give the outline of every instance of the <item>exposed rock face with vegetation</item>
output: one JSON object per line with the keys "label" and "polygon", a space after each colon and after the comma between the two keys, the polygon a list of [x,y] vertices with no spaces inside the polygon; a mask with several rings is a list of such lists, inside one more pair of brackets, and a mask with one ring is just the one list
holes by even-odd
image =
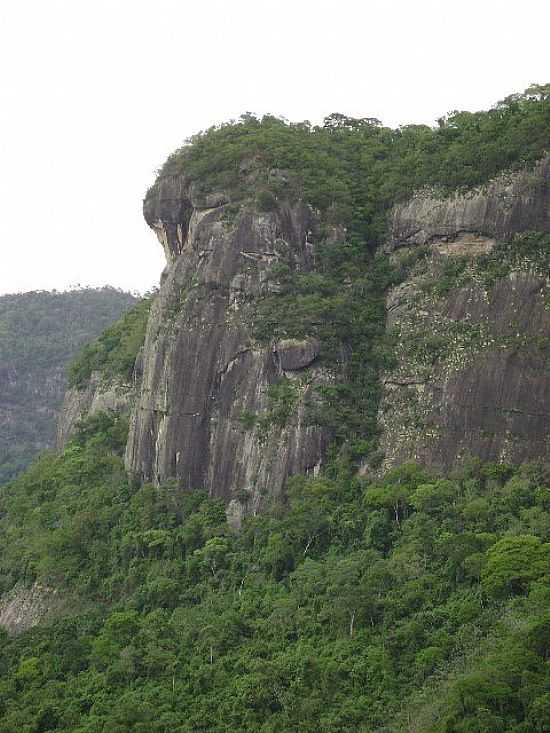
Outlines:
{"label": "exposed rock face with vegetation", "polygon": [[129,413],[134,404],[136,395],[136,382],[129,376],[113,376],[106,380],[102,372],[94,371],[85,385],[78,387],[70,387],[65,393],[57,423],[56,448],[63,449],[74,433],[79,423],[83,418],[101,412]]}
{"label": "exposed rock face with vegetation", "polygon": [[63,293],[37,292],[0,296],[0,483],[4,483],[26,467],[38,451],[54,447],[56,421],[67,385],[66,371],[68,362],[86,343],[97,336],[136,301],[132,295],[109,288],[81,290]]}
{"label": "exposed rock face with vegetation", "polygon": [[416,259],[406,280],[388,292],[388,327],[395,333],[397,362],[395,368],[384,376],[385,393],[380,412],[385,468],[410,459],[448,471],[469,456],[518,463],[550,456],[550,286],[550,159],[546,158],[532,170],[502,177],[481,190],[440,200],[420,195],[393,211],[390,246],[397,261]]}
{"label": "exposed rock face with vegetation", "polygon": [[69,387],[66,392],[57,424],[57,448],[62,449],[75,431],[81,419],[100,412],[113,412],[127,416],[134,405],[138,386],[142,376],[142,350],[146,326],[153,295],[149,293],[126,312],[122,318],[105,331],[94,341],[88,344],[73,358],[68,367]]}
{"label": "exposed rock face with vegetation", "polygon": [[61,589],[48,587],[36,582],[31,586],[20,583],[16,584],[10,592],[3,595],[0,601],[0,626],[11,635],[17,635],[39,624],[54,621],[69,610],[66,595]]}
{"label": "exposed rock face with vegetation", "polygon": [[438,196],[428,191],[421,191],[404,203],[397,205],[392,212],[389,237],[391,249],[407,246],[430,244],[436,246],[460,241],[466,235],[482,238],[486,237],[507,243],[518,233],[529,231],[550,232],[550,158],[546,157],[533,167],[515,172],[506,171],[484,185],[466,193],[458,192],[446,197]]}
{"label": "exposed rock face with vegetation", "polygon": [[[321,127],[251,116],[201,133],[170,157],[145,199],[145,216],[163,245],[168,260],[158,296],[144,300],[74,359],[61,452],[43,456],[0,493],[0,620],[14,636],[0,635],[0,733],[55,731],[62,733],[227,733],[235,731],[325,733],[546,733],[550,716],[550,654],[549,287],[550,249],[549,211],[550,87],[535,86],[483,113],[454,113],[434,127],[385,128],[376,120],[330,115]],[[57,608],[50,598],[75,599]]]}
{"label": "exposed rock face with vegetation", "polygon": [[[279,495],[288,475],[320,467],[327,445],[342,446],[368,469],[414,459],[447,470],[474,454],[486,460],[520,461],[545,456],[548,394],[545,356],[547,332],[545,240],[536,237],[550,231],[550,158],[535,159],[533,143],[519,140],[521,125],[546,124],[543,99],[514,100],[485,116],[458,113],[437,131],[408,127],[392,138],[376,121],[331,116],[323,129],[250,119],[206,133],[170,158],[145,200],[144,213],[168,256],[160,296],[154,307],[145,350],[143,387],[131,427],[126,466],[141,480],[161,481],[174,476],[184,488],[201,488],[238,504],[238,511],[260,507],[260,494]],[[284,408],[269,406],[275,389],[284,395]],[[474,145],[485,151],[484,161],[472,162]],[[269,412],[280,414],[269,426]]]}
{"label": "exposed rock face with vegetation", "polygon": [[[131,423],[127,454],[127,470],[142,481],[162,482],[173,477],[186,489],[200,489],[256,511],[266,495],[279,496],[288,475],[310,471],[319,463],[327,439],[319,429],[305,424],[305,411],[312,385],[322,378],[314,364],[314,341],[306,342],[301,356],[290,357],[290,345],[279,359],[273,345],[255,339],[254,319],[258,301],[279,287],[273,275],[275,267],[305,273],[313,269],[313,232],[320,225],[311,211],[301,203],[275,205],[272,211],[262,211],[248,198],[231,204],[229,193],[204,193],[200,199],[184,176],[162,178],[145,199],[145,215],[166,250],[168,259],[159,294],[152,309],[143,351],[143,375],[139,399]],[[280,380],[286,380],[288,387],[283,393]]]}

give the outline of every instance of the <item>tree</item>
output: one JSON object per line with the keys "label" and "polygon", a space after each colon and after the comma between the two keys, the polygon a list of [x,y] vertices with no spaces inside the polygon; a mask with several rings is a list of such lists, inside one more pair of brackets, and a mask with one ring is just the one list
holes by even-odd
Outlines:
{"label": "tree", "polygon": [[539,579],[550,572],[550,544],[542,544],[538,537],[527,535],[504,537],[488,551],[486,566],[482,573],[482,583],[485,590],[491,595],[498,597],[509,595],[525,594],[531,582]]}

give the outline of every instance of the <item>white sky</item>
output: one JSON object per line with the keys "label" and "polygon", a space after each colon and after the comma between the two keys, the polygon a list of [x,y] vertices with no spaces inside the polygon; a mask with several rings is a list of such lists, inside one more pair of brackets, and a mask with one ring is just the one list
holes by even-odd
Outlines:
{"label": "white sky", "polygon": [[550,83],[550,4],[544,0],[270,0],[210,0],[196,3],[181,0],[0,0],[0,293],[105,284],[143,291],[157,283],[163,264],[160,246],[141,218],[141,198],[166,156],[194,132],[249,111],[317,122],[331,112],[380,118],[385,124],[431,123],[452,109],[482,109],[533,82]]}

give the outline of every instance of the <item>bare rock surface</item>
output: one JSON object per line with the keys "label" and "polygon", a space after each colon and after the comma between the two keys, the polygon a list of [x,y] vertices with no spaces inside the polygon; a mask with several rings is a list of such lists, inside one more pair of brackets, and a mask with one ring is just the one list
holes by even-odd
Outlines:
{"label": "bare rock surface", "polygon": [[305,340],[291,339],[286,339],[278,341],[273,348],[273,352],[280,364],[280,368],[284,371],[297,371],[309,366],[313,363],[320,353],[320,342],[316,338],[303,339]]}
{"label": "bare rock surface", "polygon": [[[308,238],[317,225],[311,210],[298,202],[294,205],[279,204],[270,212],[260,212],[245,202],[227,208],[228,195],[202,194],[200,200],[184,176],[172,176],[157,183],[145,200],[144,215],[165,250],[167,261],[159,294],[151,310],[143,354],[143,375],[141,388],[131,422],[126,458],[127,470],[140,480],[158,483],[174,477],[184,489],[201,489],[232,503],[237,517],[245,504],[247,511],[257,511],[267,498],[281,494],[288,475],[313,469],[320,462],[327,437],[318,429],[305,424],[305,405],[320,374],[314,363],[319,347],[313,340],[297,344],[283,344],[281,354],[253,339],[253,320],[257,300],[277,287],[268,275],[272,265],[281,262],[295,269],[308,270],[313,267],[312,246]],[[258,426],[244,417],[263,415],[268,407],[268,388],[280,378],[282,368],[303,370],[291,416],[285,425],[274,425],[260,436]]]}
{"label": "bare rock surface", "polygon": [[19,582],[10,592],[0,598],[0,627],[4,628],[9,634],[15,636],[39,624],[52,620],[60,615],[68,603],[61,592],[48,586],[36,582],[30,588]]}

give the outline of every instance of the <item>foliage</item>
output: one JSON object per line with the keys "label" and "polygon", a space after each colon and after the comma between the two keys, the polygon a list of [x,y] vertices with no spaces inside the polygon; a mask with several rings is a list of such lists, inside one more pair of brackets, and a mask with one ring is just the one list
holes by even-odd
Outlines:
{"label": "foliage", "polygon": [[267,407],[261,414],[243,410],[239,418],[240,422],[244,430],[250,430],[257,426],[257,437],[262,446],[267,441],[270,429],[274,426],[281,428],[286,426],[296,409],[300,396],[300,384],[285,377],[270,385],[267,391]]}
{"label": "foliage", "polygon": [[271,339],[300,338],[315,336],[321,343],[321,363],[333,369],[334,373],[344,376],[317,390],[317,397],[310,405],[309,418],[311,422],[323,425],[329,429],[337,443],[347,442],[352,448],[355,443],[373,438],[376,432],[376,416],[379,394],[378,372],[391,364],[391,340],[385,330],[385,290],[398,277],[384,256],[373,257],[359,245],[324,243],[317,248],[317,265],[315,273],[304,273],[277,268],[270,274],[278,283],[277,292],[260,300],[253,322],[256,339],[267,342]]}
{"label": "foliage", "polygon": [[0,296],[0,424],[0,484],[4,483],[24,469],[39,451],[52,447],[55,439],[55,425],[57,412],[61,404],[66,386],[65,369],[68,362],[83,345],[98,335],[136,301],[132,295],[109,287],[94,289],[90,288],[66,292],[48,292],[42,291]]}
{"label": "foliage", "polygon": [[211,128],[190,138],[185,145],[169,157],[159,173],[161,177],[182,172],[204,189],[227,188],[245,195],[262,187],[261,201],[267,202],[266,192],[270,191],[276,199],[299,195],[315,208],[326,212],[331,220],[346,223],[352,238],[375,245],[382,239],[388,207],[427,185],[443,194],[484,184],[500,172],[532,164],[550,149],[550,97],[533,86],[523,94],[513,95],[487,111],[473,113],[456,111],[440,119],[436,128],[420,125],[408,125],[395,129],[386,128],[373,118],[355,119],[336,114],[327,117],[320,127],[307,122],[293,123],[268,115],[260,119],[248,113],[239,120]]}
{"label": "foliage", "polygon": [[69,365],[68,373],[70,386],[83,389],[89,381],[93,372],[97,371],[107,378],[119,376],[126,380],[131,376],[138,352],[144,342],[148,316],[154,295],[149,294],[137,303],[117,322],[102,333],[97,340],[85,346]]}
{"label": "foliage", "polygon": [[8,487],[0,499],[0,571],[5,589],[17,581],[52,583],[81,598],[83,612],[12,639],[0,638],[0,731],[159,731],[361,731],[403,731],[412,717],[425,733],[462,733],[467,730],[545,731],[550,693],[550,626],[549,615],[550,477],[545,467],[471,463],[459,476],[438,477],[411,463],[394,470],[378,481],[357,478],[341,460],[318,479],[294,478],[289,488],[289,505],[259,517],[250,517],[237,535],[226,525],[223,505],[199,493],[185,493],[169,483],[156,488],[129,484],[122,468],[123,424],[117,416],[102,414],[84,422],[63,456],[45,456]]}

